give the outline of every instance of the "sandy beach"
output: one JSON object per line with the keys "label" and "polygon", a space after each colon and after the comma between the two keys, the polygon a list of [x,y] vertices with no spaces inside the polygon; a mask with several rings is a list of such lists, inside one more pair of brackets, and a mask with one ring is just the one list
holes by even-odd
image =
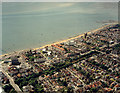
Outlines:
{"label": "sandy beach", "polygon": [[[84,36],[85,33],[89,34],[88,35],[92,33],[96,32],[102,29],[111,25],[112,24],[108,24],[108,25],[103,26],[95,30],[94,30],[87,32],[84,33],[74,37],[64,40],[55,42],[55,43],[45,45],[41,47],[37,48],[32,48],[32,50],[36,50],[41,49],[47,46],[50,46],[54,44],[57,44],[69,41],[70,40],[72,40],[78,38],[82,36]],[[16,51],[12,53],[0,55],[0,59],[1,58],[6,55],[12,55],[13,54],[22,52],[27,50],[31,48],[29,48],[25,50]],[[116,24],[118,23],[113,23]]]}

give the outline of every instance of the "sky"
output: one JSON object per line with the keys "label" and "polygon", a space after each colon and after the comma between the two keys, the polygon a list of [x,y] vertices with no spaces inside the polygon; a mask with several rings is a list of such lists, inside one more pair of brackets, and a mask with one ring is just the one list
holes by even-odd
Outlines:
{"label": "sky", "polygon": [[0,1],[7,2],[116,2],[120,1],[120,0],[2,0]]}
{"label": "sky", "polygon": [[[89,3],[89,4],[87,3],[82,5],[82,2],[81,4],[79,3],[74,2],[72,3],[38,3],[32,2],[34,3],[3,3],[3,9],[4,9],[2,13],[3,17],[8,15],[11,16],[26,16],[24,15],[29,16],[48,16],[53,15],[68,14],[76,13],[87,14],[85,13],[90,14],[94,14],[102,12],[97,10],[100,9],[107,9],[109,12],[112,7],[114,9],[115,7],[116,11],[117,14],[117,11],[116,6],[117,8],[117,2],[116,4],[110,3],[102,3],[102,1],[99,5],[99,3]],[[83,5],[87,6],[88,7],[83,7]],[[91,8],[93,6],[96,8]],[[89,10],[90,11],[85,11],[85,10]],[[16,7],[18,8],[15,8]]]}

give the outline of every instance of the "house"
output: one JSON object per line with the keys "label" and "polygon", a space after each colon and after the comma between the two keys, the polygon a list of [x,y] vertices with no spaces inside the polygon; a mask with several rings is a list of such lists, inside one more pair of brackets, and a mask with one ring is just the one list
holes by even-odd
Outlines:
{"label": "house", "polygon": [[73,40],[71,40],[70,42],[69,40],[69,45],[72,46],[76,44],[77,43]]}
{"label": "house", "polygon": [[34,62],[38,63],[42,63],[46,61],[46,59],[44,58],[37,58],[39,59],[34,59]]}
{"label": "house", "polygon": [[51,51],[47,51],[48,56],[50,56],[52,52]]}
{"label": "house", "polygon": [[51,45],[53,49],[57,50],[64,53],[65,51],[65,49],[57,46],[55,45]]}
{"label": "house", "polygon": [[26,60],[30,59],[29,58],[23,54],[22,53],[22,57]]}
{"label": "house", "polygon": [[28,86],[23,86],[23,93],[29,93],[34,91],[34,87],[31,85],[26,85]]}
{"label": "house", "polygon": [[17,77],[19,77],[20,79],[21,75],[20,72],[19,74],[18,72]]}
{"label": "house", "polygon": [[5,60],[7,61],[4,61],[4,63],[8,63],[12,61],[9,60]]}
{"label": "house", "polygon": [[19,62],[17,57],[15,56],[16,57],[11,57],[11,61],[12,63],[10,64],[15,65],[20,65],[22,63]]}

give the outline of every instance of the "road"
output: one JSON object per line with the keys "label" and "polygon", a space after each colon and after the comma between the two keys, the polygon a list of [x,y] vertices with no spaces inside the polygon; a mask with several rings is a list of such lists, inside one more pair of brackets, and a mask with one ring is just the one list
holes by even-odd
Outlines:
{"label": "road", "polygon": [[4,71],[4,69],[2,69],[3,74],[9,79],[10,83],[16,91],[18,93],[23,93],[17,84],[16,85],[12,77],[9,76],[7,72]]}
{"label": "road", "polygon": [[79,76],[75,75],[71,70],[67,68],[68,71],[77,78],[82,82],[83,86],[87,85],[82,81],[84,80],[81,80]]}
{"label": "road", "polygon": [[[109,47],[112,47],[118,44],[119,43],[116,43],[109,45]],[[106,52],[101,52],[103,51],[95,50],[103,54],[106,54]],[[103,46],[98,49],[102,49],[106,47],[106,45]],[[112,54],[110,54],[114,56],[116,55]]]}

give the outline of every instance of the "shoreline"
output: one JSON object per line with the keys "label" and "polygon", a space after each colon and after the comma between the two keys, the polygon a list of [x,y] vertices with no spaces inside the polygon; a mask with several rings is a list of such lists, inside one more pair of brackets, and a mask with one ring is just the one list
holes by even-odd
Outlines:
{"label": "shoreline", "polygon": [[[67,38],[69,39],[61,40],[56,42],[50,43],[52,44],[47,44],[37,48],[29,48],[18,51],[13,52],[1,55],[0,56],[0,60],[3,56],[7,55],[5,56],[10,55],[16,53],[18,53],[29,50],[29,49],[34,50],[42,49],[43,48],[47,46],[49,47],[50,46],[54,44],[57,44],[69,41],[70,40],[71,40],[84,36],[85,33],[89,34],[88,35],[95,32],[99,31],[99,30],[109,26],[112,24],[108,24],[106,25],[101,27],[97,29],[91,31],[85,32],[79,35],[73,37]],[[117,23],[112,23],[115,24],[119,24]]]}
{"label": "shoreline", "polygon": [[[89,34],[88,35],[95,32],[99,31],[99,30],[104,28],[108,26],[110,26],[110,24],[103,26],[97,29],[91,31],[85,32],[81,34],[67,39],[55,42],[55,43],[45,45],[41,47],[37,48],[33,48],[33,50],[41,49],[47,46],[50,46],[54,44],[57,44],[69,41],[70,40],[72,40],[78,38],[82,36],[84,36],[85,33]],[[116,24],[117,24],[117,23],[116,22]]]}

